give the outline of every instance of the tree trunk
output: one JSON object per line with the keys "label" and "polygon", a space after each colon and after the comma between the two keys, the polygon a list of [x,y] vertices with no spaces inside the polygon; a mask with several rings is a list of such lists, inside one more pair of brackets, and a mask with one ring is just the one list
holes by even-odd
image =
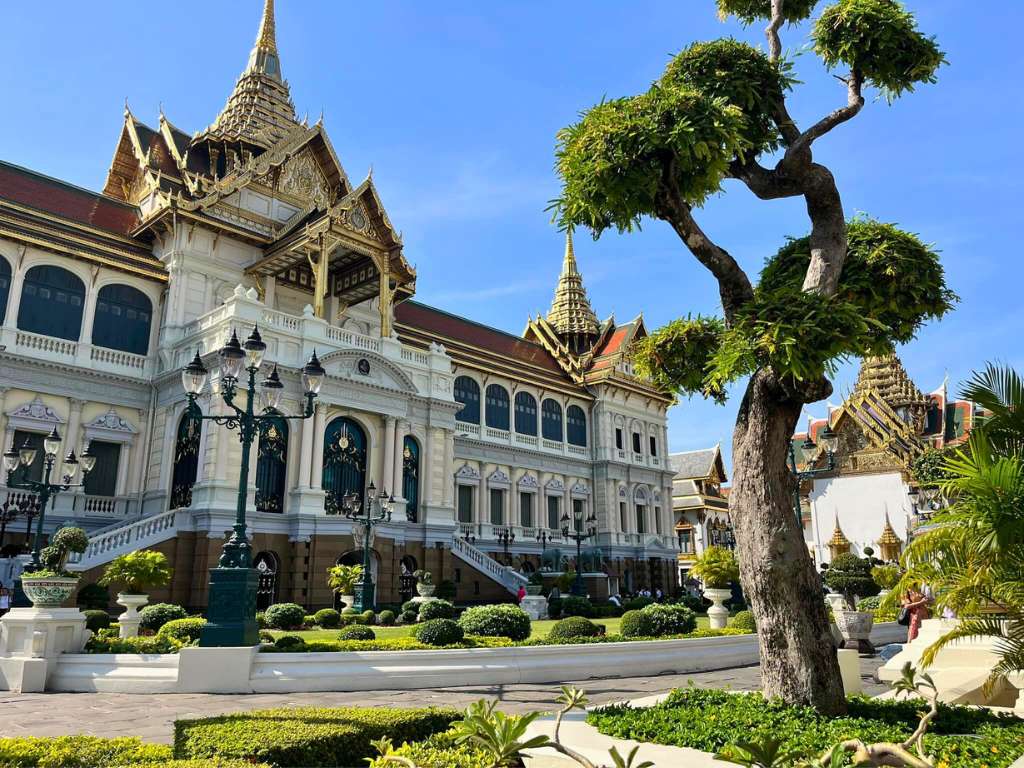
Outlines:
{"label": "tree trunk", "polygon": [[730,512],[736,536],[742,588],[757,622],[764,695],[777,696],[789,703],[809,705],[826,715],[845,713],[846,706],[838,662],[826,612],[821,583],[804,540],[802,526],[793,507],[793,479],[787,465],[787,449],[804,403],[827,396],[832,387],[824,381],[816,387],[827,392],[793,392],[768,371],[760,370],[751,378],[739,411],[733,439],[733,482],[730,498]]}

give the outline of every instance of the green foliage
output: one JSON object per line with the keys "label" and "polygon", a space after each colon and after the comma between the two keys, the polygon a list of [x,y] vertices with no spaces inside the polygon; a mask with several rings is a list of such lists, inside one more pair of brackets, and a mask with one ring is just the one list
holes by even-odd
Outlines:
{"label": "green foliage", "polygon": [[438,599],[423,602],[418,604],[418,611],[417,616],[420,621],[426,621],[439,618],[452,619],[455,617],[455,606],[447,600]]}
{"label": "green foliage", "polygon": [[464,637],[464,631],[460,625],[451,619],[440,618],[429,620],[418,624],[412,632],[414,638],[424,644],[435,646],[453,645],[462,641]]}
{"label": "green foliage", "polygon": [[623,606],[626,611],[639,610],[654,603],[653,598],[640,596],[629,599],[625,602]]}
{"label": "green foliage", "polygon": [[344,628],[338,634],[338,639],[343,641],[348,640],[376,640],[376,633],[369,626],[361,625],[352,625]]}
{"label": "green foliage", "polygon": [[172,620],[163,625],[158,632],[158,636],[170,638],[184,644],[194,643],[198,641],[207,622],[206,618],[198,617],[192,617],[183,619]]}
{"label": "green foliage", "polygon": [[[642,710],[620,705],[603,708],[590,713],[587,721],[606,735],[719,753],[742,734],[749,743],[762,743],[774,737],[784,750],[818,755],[844,739],[858,738],[869,744],[881,741],[903,742],[915,729],[924,703],[920,698],[891,701],[855,698],[848,700],[848,714],[842,717],[822,716],[810,707],[787,705],[778,700],[765,700],[762,695],[690,688],[675,690],[665,702]],[[1024,721],[978,709],[939,705],[939,712],[924,740],[926,752],[956,768],[1006,768],[1018,757],[1024,733]]]}
{"label": "green foliage", "polygon": [[496,701],[479,701],[469,706],[461,719],[454,724],[453,730],[457,743],[469,744],[482,750],[489,755],[492,768],[510,768],[521,764],[522,751],[546,747],[551,741],[546,735],[527,736],[528,728],[541,713],[535,712],[522,715],[508,714],[496,709]]}
{"label": "green foliage", "polygon": [[434,595],[439,598],[450,601],[454,601],[457,593],[457,586],[454,581],[447,579],[443,579],[437,586]]}
{"label": "green foliage", "polygon": [[413,624],[417,622],[418,618],[418,613],[414,611],[403,611],[399,617],[399,623],[404,624]]}
{"label": "green foliage", "polygon": [[154,636],[142,636],[127,638],[121,638],[104,634],[98,634],[89,639],[85,647],[85,652],[92,654],[175,654],[182,647],[182,643],[170,637],[158,635]]}
{"label": "green foliage", "polygon": [[332,567],[327,570],[327,586],[339,595],[353,595],[356,584],[361,578],[363,569],[361,565],[344,565],[340,564]]}
{"label": "green foliage", "polygon": [[918,30],[914,16],[895,0],[839,0],[824,9],[815,24],[813,34],[815,51],[830,69],[843,64],[865,79],[868,84],[880,89],[891,99],[913,90],[916,84],[936,82],[936,71],[947,60],[933,37],[927,37]]}
{"label": "green foliage", "polygon": [[636,609],[625,612],[621,618],[619,631],[625,638],[648,637],[653,637],[653,630],[651,618],[649,614],[645,614],[642,610]]}
{"label": "green foliage", "polygon": [[572,595],[568,595],[561,598],[561,617],[581,616],[588,618],[594,616],[594,608],[590,600],[585,597]]}
{"label": "green foliage", "polygon": [[305,641],[300,636],[294,635],[284,635],[275,639],[274,646],[275,648],[282,651],[288,652],[294,649],[300,649],[305,645]]}
{"label": "green foliage", "polygon": [[379,613],[377,617],[377,624],[381,626],[391,626],[395,624],[396,618],[394,611],[388,610],[384,610]]}
{"label": "green foliage", "polygon": [[756,621],[753,613],[747,609],[736,613],[728,623],[731,628],[743,630],[752,633],[756,632]]}
{"label": "green foliage", "polygon": [[[349,652],[384,651],[397,651],[481,648],[511,647],[515,644],[505,638],[465,636],[460,642],[440,646],[429,645],[412,637],[407,637],[367,640],[321,640],[303,641],[299,636],[286,636],[290,639],[284,648],[277,644],[260,648],[261,652],[274,653]],[[369,629],[362,625],[357,625],[361,630]]]}
{"label": "green foliage", "polygon": [[458,623],[467,635],[506,637],[514,641],[526,640],[531,634],[531,622],[527,613],[517,606],[509,604],[472,606],[463,612]]}
{"label": "green foliage", "polygon": [[[759,20],[771,20],[771,0],[716,0],[720,16],[733,15],[746,25],[754,24]],[[791,23],[796,23],[810,16],[818,0],[784,0],[782,14],[785,21]]]}
{"label": "green foliage", "polygon": [[187,618],[189,613],[182,606],[166,603],[158,603],[144,607],[140,612],[140,628],[144,630],[157,631],[169,621]]}
{"label": "green foliage", "polygon": [[110,616],[106,610],[86,610],[82,612],[86,618],[86,628],[94,633],[102,629],[108,628],[111,624],[111,620]]}
{"label": "green foliage", "polygon": [[455,710],[437,709],[345,708],[339,709],[294,708],[273,710],[259,710],[239,714],[193,720],[180,720],[175,723],[174,756],[180,758],[203,758],[216,756],[267,762],[282,768],[293,766],[354,766],[364,764],[375,752],[371,742],[384,737],[411,742],[419,741],[446,730],[459,716]]}
{"label": "green foliage", "polygon": [[111,601],[109,591],[107,588],[95,583],[90,583],[81,588],[78,592],[76,599],[76,604],[79,608],[91,610],[101,610],[105,611],[109,608]]}
{"label": "green foliage", "polygon": [[318,611],[314,614],[314,621],[316,625],[326,629],[331,629],[340,626],[341,620],[339,612],[330,608],[325,608]]}
{"label": "green foliage", "polygon": [[861,599],[857,605],[857,610],[871,612],[874,616],[876,622],[890,622],[896,620],[897,613],[894,607],[883,607],[883,599],[878,596],[872,596]]}
{"label": "green foliage", "polygon": [[648,617],[649,627],[652,631],[652,636],[659,637],[669,635],[681,635],[693,631],[696,627],[696,617],[690,609],[682,605],[676,604],[663,604],[655,603],[640,610]]}
{"label": "green foliage", "polygon": [[[77,578],[78,574],[68,572],[64,568],[70,553],[81,553],[85,551],[89,542],[87,534],[81,528],[73,527],[59,528],[50,538],[49,545],[40,551],[40,558],[44,571],[51,575],[43,576],[41,571],[35,572],[34,578],[69,577]],[[27,577],[32,578],[31,574],[25,574],[23,578]]]}
{"label": "green foliage", "polygon": [[720,403],[725,403],[726,392],[719,382],[712,386],[707,380],[707,374],[713,359],[721,346],[725,330],[725,322],[718,318],[689,316],[675,320],[637,341],[634,346],[634,360],[639,373],[667,391],[700,392]]}
{"label": "green foliage", "polygon": [[268,626],[272,628],[285,630],[296,629],[302,626],[306,615],[304,608],[296,603],[280,603],[270,605],[265,612]]}
{"label": "green foliage", "polygon": [[172,758],[170,746],[143,743],[139,738],[127,737],[110,739],[81,735],[50,738],[24,737],[20,738],[0,738],[0,766],[7,768],[110,768],[114,766],[148,763],[161,765]]}
{"label": "green foliage", "polygon": [[641,95],[602,102],[586,112],[579,122],[558,132],[557,167],[563,181],[562,196],[553,203],[564,226],[588,226],[596,236],[611,227],[626,232],[636,227],[643,216],[656,216],[664,212],[664,188],[668,186],[690,205],[699,205],[718,190],[731,160],[746,148],[742,135],[747,126],[740,110],[720,99],[712,99],[690,87],[660,82]]}
{"label": "green foliage", "polygon": [[[774,117],[776,107],[792,84],[789,65],[785,62],[773,64],[764,53],[735,39],[720,39],[715,41],[694,43],[672,59],[659,82],[662,86],[691,88],[711,99],[721,99],[742,112],[741,137],[745,145],[755,154],[776,149],[779,145],[779,134]],[[795,0],[787,0],[786,7]]]}
{"label": "green foliage", "polygon": [[583,617],[574,616],[562,619],[556,622],[549,631],[547,640],[560,641],[581,638],[596,637],[604,634],[604,627],[593,622]]}
{"label": "green foliage", "polygon": [[871,563],[851,553],[843,553],[836,556],[829,565],[828,569],[824,573],[824,582],[828,588],[843,595],[848,606],[852,608],[855,602],[854,597],[866,597],[878,594],[879,588],[872,578],[871,573]]}
{"label": "green foliage", "polygon": [[107,586],[118,584],[123,585],[127,594],[141,594],[148,588],[165,586],[169,584],[173,573],[164,554],[153,550],[137,550],[114,558],[105,568],[99,584]]}
{"label": "green foliage", "polygon": [[411,761],[418,768],[493,768],[493,761],[488,751],[470,743],[458,743],[454,731],[434,735],[423,741],[403,744],[395,748],[388,738],[378,746],[382,756],[371,761],[368,768],[390,768],[397,763],[393,760],[384,758],[397,758]]}
{"label": "green foliage", "polygon": [[704,583],[705,588],[724,589],[739,580],[739,568],[735,555],[732,550],[721,546],[712,546],[706,548],[693,565],[690,572]]}
{"label": "green foliage", "polygon": [[376,620],[376,615],[373,610],[368,609],[364,611],[360,614],[360,623],[367,625],[373,625]]}
{"label": "green foliage", "polygon": [[916,457],[912,464],[912,475],[914,480],[923,487],[935,486],[951,477],[944,467],[948,460],[955,457],[957,447],[948,447],[944,449],[929,448]]}
{"label": "green foliage", "polygon": [[265,611],[257,611],[255,615],[255,619],[257,623],[258,628],[262,630],[268,628]]}
{"label": "green foliage", "polygon": [[896,565],[877,565],[872,567],[870,573],[873,580],[881,589],[892,589],[899,581],[901,574],[900,568]]}
{"label": "green foliage", "polygon": [[[974,373],[963,389],[961,396],[977,404],[990,413],[981,420],[986,442],[991,446],[994,453],[1001,455],[1024,454],[1024,380],[1017,371],[1008,366],[996,365],[988,363],[984,371]],[[946,459],[956,458],[954,453]],[[947,491],[956,489],[947,487]]]}

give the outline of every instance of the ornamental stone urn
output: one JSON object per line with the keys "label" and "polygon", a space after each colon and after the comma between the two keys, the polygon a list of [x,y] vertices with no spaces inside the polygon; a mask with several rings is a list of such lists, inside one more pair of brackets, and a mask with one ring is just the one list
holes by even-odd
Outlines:
{"label": "ornamental stone urn", "polygon": [[425,583],[419,580],[416,585],[416,590],[418,595],[425,598],[433,597],[437,585],[430,583]]}
{"label": "ornamental stone urn", "polygon": [[706,588],[703,593],[704,597],[712,601],[713,605],[708,608],[707,612],[709,619],[711,629],[723,629],[727,627],[729,612],[727,608],[723,605],[724,601],[732,598],[732,590],[723,588]]}
{"label": "ornamental stone urn", "polygon": [[842,638],[841,648],[857,650],[863,656],[871,656],[875,655],[875,649],[870,640],[870,636],[873,626],[874,614],[866,611],[853,611],[845,609],[833,611],[836,624]]}
{"label": "ornamental stone urn", "polygon": [[346,608],[354,608],[355,602],[354,595],[350,594],[348,595],[341,595],[339,599],[342,604],[342,610]]}
{"label": "ornamental stone urn", "polygon": [[59,608],[66,602],[75,591],[79,577],[56,576],[32,579],[31,574],[22,574],[22,588],[34,607],[39,608]]}
{"label": "ornamental stone urn", "polygon": [[118,593],[116,603],[126,608],[125,612],[118,617],[120,638],[138,637],[141,618],[138,610],[148,603],[148,595],[142,594],[132,594]]}

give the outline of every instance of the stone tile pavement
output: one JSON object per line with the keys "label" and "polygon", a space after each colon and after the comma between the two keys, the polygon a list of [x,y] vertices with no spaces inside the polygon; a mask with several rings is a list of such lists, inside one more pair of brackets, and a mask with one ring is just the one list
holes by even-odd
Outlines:
{"label": "stone tile pavement", "polygon": [[[522,684],[399,691],[229,695],[201,694],[86,694],[66,693],[16,694],[0,692],[0,736],[49,736],[85,734],[109,737],[134,735],[151,742],[171,743],[174,720],[209,716],[249,710],[282,707],[390,706],[394,707],[443,706],[462,707],[480,698],[493,697],[500,701],[502,709],[512,712],[554,709],[558,684]],[[760,687],[760,671],[758,665],[703,673],[567,682],[585,689],[592,703],[597,704],[656,695],[690,683],[703,688],[730,688],[736,690],[753,690]],[[874,695],[887,689],[873,681],[873,674],[882,661],[875,659],[862,659],[862,677],[866,693]]]}

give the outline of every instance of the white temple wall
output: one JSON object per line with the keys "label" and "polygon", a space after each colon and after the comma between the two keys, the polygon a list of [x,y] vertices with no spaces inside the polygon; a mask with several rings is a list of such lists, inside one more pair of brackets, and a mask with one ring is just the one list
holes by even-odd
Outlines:
{"label": "white temple wall", "polygon": [[893,528],[899,538],[906,543],[909,517],[912,510],[907,494],[908,488],[899,472],[858,475],[815,480],[810,496],[811,508],[811,521],[804,536],[813,549],[818,563],[831,561],[831,556],[827,545],[835,528],[837,515],[842,529],[854,553],[861,554],[865,546],[873,547],[877,557],[880,551],[878,542],[883,530],[887,512]]}

